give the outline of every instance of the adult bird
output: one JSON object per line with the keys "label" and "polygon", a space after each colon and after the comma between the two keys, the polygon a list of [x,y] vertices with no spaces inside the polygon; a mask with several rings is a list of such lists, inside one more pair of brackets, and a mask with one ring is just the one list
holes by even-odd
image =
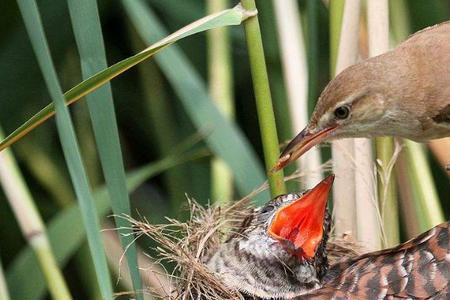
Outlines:
{"label": "adult bird", "polygon": [[238,290],[251,299],[312,299],[317,300],[338,299],[450,299],[449,283],[450,279],[450,247],[449,243],[450,229],[449,223],[441,224],[412,240],[393,248],[342,260],[329,268],[326,249],[330,228],[330,217],[326,208],[327,200],[334,176],[329,176],[311,190],[301,194],[288,194],[277,197],[262,208],[257,209],[244,220],[240,229],[218,248],[206,263],[210,271],[216,274],[229,288]]}
{"label": "adult bird", "polygon": [[381,55],[370,58],[347,68],[328,84],[320,96],[309,123],[285,148],[273,170],[279,170],[302,155],[312,147],[324,141],[342,138],[357,137],[398,136],[421,142],[450,136],[450,22],[445,22],[425,29],[414,34],[393,50]]}

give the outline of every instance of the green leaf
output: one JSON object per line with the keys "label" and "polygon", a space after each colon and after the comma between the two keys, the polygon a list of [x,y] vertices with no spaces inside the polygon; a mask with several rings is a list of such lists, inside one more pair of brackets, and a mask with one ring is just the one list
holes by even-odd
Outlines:
{"label": "green leaf", "polygon": [[[51,245],[59,265],[63,267],[84,241],[86,233],[81,225],[82,219],[78,205],[74,204],[57,214],[48,224],[48,234]],[[7,270],[6,277],[12,299],[18,299],[37,300],[42,298],[46,290],[45,282],[37,261],[30,246],[21,251],[16,257]],[[167,169],[194,158],[194,155],[189,156],[183,155],[173,155],[164,159],[147,165],[127,174],[127,192],[133,192],[137,187],[150,178],[157,175]],[[95,204],[97,212],[99,218],[104,218],[110,210],[110,206],[106,186],[96,190],[94,194]],[[28,278],[33,280],[23,280]]]}
{"label": "green leaf", "polygon": [[[71,104],[86,95],[95,90],[137,64],[151,57],[155,54],[179,40],[196,33],[223,26],[238,25],[248,17],[248,13],[239,6],[211,15],[207,16],[192,23],[169,35],[137,54],[121,61],[109,67],[77,85],[65,93],[64,96],[67,104]],[[54,104],[49,104],[17,129],[2,141],[0,143],[0,151],[5,148],[11,145],[52,116],[55,112]]]}
{"label": "green leaf", "polygon": [[[258,119],[259,120],[260,134],[263,148],[265,165],[268,170],[272,169],[276,164],[280,155],[279,142],[275,120],[272,98],[269,83],[260,27],[258,16],[255,16],[255,18],[249,19],[244,25],[246,36],[246,41],[252,79]],[[273,197],[286,193],[286,186],[284,180],[284,170],[278,170],[268,174],[268,179],[271,195]],[[255,0],[241,0],[241,4],[248,10],[257,10]]]}
{"label": "green leaf", "polygon": [[[207,132],[206,141],[214,153],[225,161],[232,171],[236,181],[236,185],[241,195],[246,195],[258,187],[264,180],[264,174],[260,164],[257,160],[254,152],[248,142],[234,123],[227,121],[214,104],[209,96],[203,80],[195,69],[177,46],[173,46],[154,58],[173,87],[184,107],[194,124],[200,132]],[[122,2],[131,20],[142,39],[149,44],[167,34],[156,16],[143,1],[127,0]],[[269,199],[268,192],[261,193],[256,197],[255,202],[261,204]]]}
{"label": "green leaf", "polygon": [[[119,216],[125,214],[130,216],[130,208],[129,199],[126,187],[125,173],[119,139],[118,128],[114,108],[113,98],[110,84],[108,83],[87,96],[88,107],[93,125],[96,143],[100,158],[114,215]],[[96,73],[107,68],[107,63],[97,4],[95,0],[68,0],[70,14],[76,41],[79,50],[83,79],[87,79]],[[137,299],[142,300],[143,296],[141,292],[136,292],[143,289],[137,264],[136,247],[133,241],[133,235],[129,234],[129,230],[123,229],[119,235],[123,249],[128,248],[125,253],[129,266],[130,274]],[[126,220],[116,216],[115,221],[118,228],[127,228]]]}
{"label": "green leaf", "polygon": [[88,242],[95,268],[98,282],[103,299],[112,299],[112,286],[103,245],[99,231],[100,229],[98,217],[96,213],[91,192],[79,149],[70,115],[64,101],[64,97],[58,79],[47,42],[37,6],[35,0],[18,0],[19,7],[38,62],[44,77],[45,82],[55,106],[57,127],[65,158],[82,213],[82,217],[84,225],[87,231]]}

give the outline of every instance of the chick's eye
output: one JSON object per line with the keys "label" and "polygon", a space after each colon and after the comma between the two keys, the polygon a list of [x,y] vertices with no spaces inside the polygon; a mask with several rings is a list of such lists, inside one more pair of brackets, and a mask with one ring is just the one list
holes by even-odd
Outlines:
{"label": "chick's eye", "polygon": [[264,207],[261,211],[261,213],[266,213],[271,212],[274,208],[274,206],[272,205],[268,205]]}
{"label": "chick's eye", "polygon": [[349,116],[350,112],[350,108],[349,107],[344,105],[344,106],[337,107],[334,112],[335,117],[339,119],[345,119]]}

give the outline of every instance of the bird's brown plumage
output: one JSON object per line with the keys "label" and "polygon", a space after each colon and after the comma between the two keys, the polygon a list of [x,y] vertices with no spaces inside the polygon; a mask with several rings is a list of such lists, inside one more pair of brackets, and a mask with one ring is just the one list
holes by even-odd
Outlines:
{"label": "bird's brown plumage", "polygon": [[[367,122],[374,123],[379,122],[378,126],[366,131],[362,127],[359,132],[356,127],[351,130],[342,130],[342,136],[357,137],[387,135],[399,136],[421,141],[442,137],[450,135],[449,111],[450,99],[450,22],[446,22],[418,32],[394,49],[384,54],[365,60],[346,69],[330,82],[320,97],[310,122],[310,126],[316,126],[325,113],[339,102],[351,97],[355,98],[354,105],[359,105],[359,102],[367,102],[367,114],[361,114],[354,124],[364,126]],[[371,119],[371,115],[376,107],[375,100],[377,94],[382,102],[381,106],[385,111],[382,119]],[[353,123],[351,117],[348,123]],[[339,138],[339,132],[334,136]]]}
{"label": "bird's brown plumage", "polygon": [[344,261],[333,266],[329,270],[322,283],[322,287],[306,295],[297,298],[298,300],[303,299],[313,300],[338,299],[346,300],[357,299],[450,299],[449,283],[450,279],[450,246],[449,242],[450,230],[450,222],[441,224],[411,240],[394,248],[366,254],[356,258]]}
{"label": "bird's brown plumage", "polygon": [[[398,136],[422,142],[428,140],[450,136],[450,22],[445,22],[417,32],[393,50],[378,56],[360,62],[344,70],[328,84],[320,96],[308,125],[297,137],[292,140],[283,152],[274,170],[280,169],[300,156],[314,145],[327,140],[352,137]],[[345,106],[349,111],[345,118],[336,117],[336,109]]]}

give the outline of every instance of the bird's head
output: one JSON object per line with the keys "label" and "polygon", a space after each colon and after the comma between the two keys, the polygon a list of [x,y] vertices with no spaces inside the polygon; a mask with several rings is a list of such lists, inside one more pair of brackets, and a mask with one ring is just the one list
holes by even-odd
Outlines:
{"label": "bird's head", "polygon": [[330,228],[330,217],[326,208],[328,195],[335,176],[329,176],[312,189],[301,194],[288,194],[279,196],[270,201],[264,207],[256,209],[244,220],[241,227],[226,243],[222,244],[207,263],[210,270],[218,274],[227,286],[245,293],[264,299],[288,299],[305,293],[318,287],[328,267],[326,252],[326,245]]}
{"label": "bird's head", "polygon": [[298,158],[314,146],[330,139],[353,137],[366,137],[376,135],[383,135],[383,128],[391,118],[384,91],[385,80],[380,80],[376,71],[376,64],[370,60],[347,68],[328,84],[320,96],[309,123],[285,148],[273,170],[277,171]]}
{"label": "bird's head", "polygon": [[300,194],[292,193],[279,196],[273,199],[264,206],[255,210],[254,216],[250,226],[248,226],[240,242],[240,248],[251,254],[257,258],[265,259],[284,260],[292,260],[306,262],[313,262],[316,258],[324,256],[324,248],[328,235],[330,219],[327,209],[327,201],[330,189],[334,180],[333,174],[322,181],[313,188]]}
{"label": "bird's head", "polygon": [[[327,211],[327,202],[329,193],[335,176],[333,174],[322,181],[313,188],[300,195],[294,194],[289,194],[277,197],[268,204],[276,207],[267,223],[267,232],[270,237],[279,242],[286,252],[295,256],[301,260],[308,261],[312,261],[318,256],[322,256],[329,231],[329,215]],[[267,204],[262,210],[267,210]]]}

